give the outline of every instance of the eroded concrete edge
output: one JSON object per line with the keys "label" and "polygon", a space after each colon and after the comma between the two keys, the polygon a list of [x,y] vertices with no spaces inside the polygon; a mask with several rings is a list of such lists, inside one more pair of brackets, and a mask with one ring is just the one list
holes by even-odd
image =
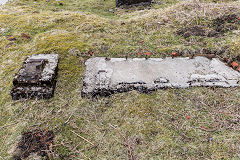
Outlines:
{"label": "eroded concrete edge", "polygon": [[[82,96],[91,96],[100,95],[105,96],[120,92],[124,92],[132,90],[137,90],[141,92],[148,92],[153,91],[158,89],[169,88],[184,88],[200,86],[207,87],[239,87],[239,81],[240,73],[227,66],[222,62],[216,58],[209,60],[209,66],[212,72],[215,72],[215,74],[203,75],[195,74],[191,75],[191,77],[188,83],[183,85],[176,84],[172,84],[167,80],[163,78],[158,80],[160,85],[150,86],[144,82],[119,84],[118,86],[111,86],[110,81],[111,83],[111,77],[113,70],[106,65],[106,61],[104,57],[98,57],[94,58],[89,58],[86,63],[86,68],[84,76],[82,92]],[[159,62],[170,58],[169,57],[165,59],[157,58],[151,58],[147,60]],[[124,61],[127,59],[121,58],[111,58],[111,62]],[[130,61],[147,61],[142,58],[133,58],[135,59],[130,59]],[[98,72],[103,72],[103,77],[96,77],[97,74],[99,76]],[[193,60],[186,57],[182,58],[177,59],[189,60]],[[230,79],[228,78],[227,79],[224,77],[231,77]],[[201,57],[195,57],[198,58],[203,58]]]}

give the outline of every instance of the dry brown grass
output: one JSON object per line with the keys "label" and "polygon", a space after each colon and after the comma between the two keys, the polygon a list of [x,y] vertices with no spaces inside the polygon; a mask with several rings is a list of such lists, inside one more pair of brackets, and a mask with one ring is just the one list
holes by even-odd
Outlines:
{"label": "dry brown grass", "polygon": [[[84,99],[80,96],[84,66],[81,62],[87,59],[86,55],[90,49],[97,56],[108,56],[113,57],[129,55],[136,58],[139,49],[153,52],[153,57],[166,57],[170,52],[180,49],[198,49],[204,47],[208,47],[212,49],[227,47],[229,51],[219,56],[239,56],[239,29],[225,34],[217,38],[199,37],[193,36],[188,39],[175,35],[176,30],[185,26],[199,24],[205,27],[215,18],[220,15],[230,13],[239,14],[240,6],[238,1],[219,3],[192,1],[172,2],[163,0],[163,6],[153,5],[152,8],[138,11],[138,6],[129,12],[125,9],[115,10],[113,0],[108,0],[106,6],[102,8],[102,1],[98,0],[85,1],[63,0],[65,6],[59,6],[57,2],[50,3],[19,0],[4,7],[0,12],[0,131],[0,159],[10,159],[14,150],[12,150],[23,132],[36,128],[45,128],[56,131],[56,145],[57,149],[53,155],[54,159],[172,159],[240,159],[239,101],[240,95],[239,88],[226,89],[218,88],[193,88],[181,90],[171,89],[158,91],[152,94],[141,94],[137,92],[121,93],[108,98],[90,99]],[[13,76],[18,70],[27,56],[36,53],[46,53],[56,50],[60,56],[59,71],[56,92],[53,99],[45,100],[12,101],[9,93],[11,89]],[[8,48],[9,42],[5,36],[10,34],[18,38],[12,46]],[[21,39],[22,32],[30,35],[33,39],[29,40]],[[109,12],[106,8],[114,8],[116,14]],[[78,54],[71,54],[73,50]],[[191,118],[187,119],[188,114]]]}

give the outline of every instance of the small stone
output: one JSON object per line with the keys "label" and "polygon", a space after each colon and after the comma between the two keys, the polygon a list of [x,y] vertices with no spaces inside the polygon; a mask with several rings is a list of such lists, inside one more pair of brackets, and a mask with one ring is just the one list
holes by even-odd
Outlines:
{"label": "small stone", "polygon": [[166,23],[162,22],[157,22],[158,25],[164,25]]}
{"label": "small stone", "polygon": [[114,10],[113,9],[109,9],[109,13],[110,12],[114,13]]}

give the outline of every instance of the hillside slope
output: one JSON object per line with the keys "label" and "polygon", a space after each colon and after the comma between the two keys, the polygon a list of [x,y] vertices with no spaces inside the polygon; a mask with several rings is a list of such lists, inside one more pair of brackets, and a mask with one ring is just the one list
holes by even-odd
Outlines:
{"label": "hillside slope", "polygon": [[[184,56],[190,56],[205,51],[210,52],[221,58],[235,58],[240,55],[240,1],[224,0],[220,1],[208,0],[162,0],[160,5],[157,0],[152,6],[139,6],[116,8],[114,0],[66,0],[45,2],[41,0],[16,0],[1,7],[0,14],[0,148],[0,159],[10,159],[14,154],[14,149],[17,144],[22,133],[38,128],[51,130],[55,131],[55,151],[48,156],[54,159],[189,159],[240,159],[240,100],[240,88],[206,88],[172,89],[162,90],[149,94],[142,94],[135,91],[127,93],[117,94],[110,97],[91,99],[81,98],[82,78],[85,68],[84,63],[90,56],[90,50],[96,56],[121,57],[143,57],[138,53],[151,52],[153,57],[167,57],[173,52],[180,52]],[[54,51],[59,53],[60,59],[55,96],[49,100],[30,100],[12,101],[9,93],[13,85],[11,81],[28,55],[42,53],[50,53]],[[12,35],[16,40],[8,38]]]}

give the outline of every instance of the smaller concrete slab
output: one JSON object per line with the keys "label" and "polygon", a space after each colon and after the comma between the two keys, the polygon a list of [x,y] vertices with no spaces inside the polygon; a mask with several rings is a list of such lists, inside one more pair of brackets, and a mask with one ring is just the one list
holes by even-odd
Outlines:
{"label": "smaller concrete slab", "polygon": [[23,65],[23,66],[16,75],[13,80],[13,84],[14,86],[11,92],[12,99],[17,100],[23,98],[51,98],[53,95],[55,84],[56,83],[55,78],[57,73],[58,59],[58,55],[56,54],[40,54],[36,55],[33,55],[27,58]]}
{"label": "smaller concrete slab", "polygon": [[86,63],[86,69],[84,79],[83,81],[82,96],[93,96],[100,95],[105,96],[119,92],[124,92],[132,90],[137,90],[141,92],[147,92],[165,88],[185,88],[194,86],[215,87],[235,87],[239,86],[240,73],[227,66],[217,58],[211,60],[205,57],[195,57],[193,60],[187,57],[181,58],[173,58],[169,57],[165,59],[157,58],[151,58],[146,60],[145,58],[136,58],[132,59],[116,58],[107,59],[103,57],[89,58]]}

